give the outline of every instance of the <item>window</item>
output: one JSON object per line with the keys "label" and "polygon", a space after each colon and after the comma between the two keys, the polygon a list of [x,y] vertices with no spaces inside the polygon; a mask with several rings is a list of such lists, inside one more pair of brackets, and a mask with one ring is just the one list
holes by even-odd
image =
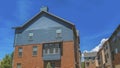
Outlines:
{"label": "window", "polygon": [[58,53],[59,52],[59,48],[55,48],[55,53]]}
{"label": "window", "polygon": [[89,57],[85,57],[84,56],[85,60],[89,60]]}
{"label": "window", "polygon": [[30,41],[31,40],[33,39],[33,33],[29,33],[28,37]]}
{"label": "window", "polygon": [[56,32],[56,37],[58,38],[62,37],[62,33],[61,35],[62,31],[61,29],[57,29]]}
{"label": "window", "polygon": [[118,49],[116,47],[115,52],[116,55],[118,53]]}
{"label": "window", "polygon": [[60,49],[59,45],[60,47],[60,43],[47,43],[43,45],[43,51],[44,53],[42,54],[57,54],[61,51],[59,51]]}
{"label": "window", "polygon": [[107,64],[107,55],[105,55],[105,61]]}
{"label": "window", "polygon": [[33,46],[33,56],[36,56],[37,54],[37,46]]}
{"label": "window", "polygon": [[47,47],[45,50],[44,48],[45,54],[49,54],[49,49]]}
{"label": "window", "polygon": [[50,54],[53,54],[54,53],[53,48],[49,48],[50,50]]}
{"label": "window", "polygon": [[19,49],[18,47],[18,56],[21,57],[22,57],[22,52],[23,50],[21,46]]}
{"label": "window", "polygon": [[22,68],[21,65],[21,63],[17,63],[17,68]]}
{"label": "window", "polygon": [[108,49],[108,45],[106,45],[106,49]]}
{"label": "window", "polygon": [[95,60],[95,57],[90,58],[93,60]]}
{"label": "window", "polygon": [[114,51],[111,52],[112,60],[114,60]]}
{"label": "window", "polygon": [[108,52],[107,54],[107,58],[109,58]]}
{"label": "window", "polygon": [[89,66],[89,62],[86,63],[87,67]]}

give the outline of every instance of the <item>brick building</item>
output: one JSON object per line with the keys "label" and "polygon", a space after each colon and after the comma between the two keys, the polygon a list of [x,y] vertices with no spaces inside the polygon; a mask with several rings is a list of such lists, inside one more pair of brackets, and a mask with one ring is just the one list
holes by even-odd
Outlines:
{"label": "brick building", "polygon": [[111,36],[108,41],[109,41],[110,49],[111,56],[112,60],[112,62],[113,66],[112,64],[113,68],[120,68],[120,24],[115,30]]}
{"label": "brick building", "polygon": [[98,61],[99,67],[100,68],[112,68],[112,63],[111,56],[110,47],[108,41],[105,41],[100,49],[97,54]]}
{"label": "brick building", "polygon": [[120,68],[120,24],[117,28],[116,30],[115,28],[115,30],[108,40],[103,44],[97,55],[98,56],[98,60],[99,68]]}
{"label": "brick building", "polygon": [[56,16],[48,12],[46,7],[45,7],[43,8],[42,8],[40,13],[39,13],[30,20],[20,27],[13,27],[15,30],[15,34],[14,49],[15,47],[14,53],[13,64],[13,68],[47,68],[47,66],[51,66],[53,68],[80,68],[80,49],[79,44],[80,42],[79,38],[79,34],[75,27],[75,25]]}
{"label": "brick building", "polygon": [[86,53],[85,51],[84,56],[85,68],[97,68],[98,66],[98,62],[96,56],[97,58],[97,52],[92,52]]}

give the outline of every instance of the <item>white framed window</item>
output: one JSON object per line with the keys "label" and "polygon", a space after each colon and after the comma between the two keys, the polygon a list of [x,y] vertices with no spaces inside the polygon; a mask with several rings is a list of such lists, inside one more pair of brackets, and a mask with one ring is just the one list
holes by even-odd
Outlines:
{"label": "white framed window", "polygon": [[50,55],[51,54],[55,53],[54,52],[54,48],[49,48]]}
{"label": "white framed window", "polygon": [[60,51],[60,47],[61,43],[47,43],[43,44],[43,55],[46,54],[44,55],[49,54],[58,54]]}
{"label": "white framed window", "polygon": [[33,36],[33,33],[29,33],[29,36]]}
{"label": "white framed window", "polygon": [[29,40],[32,40],[33,38],[34,33],[33,35],[33,33],[29,33],[28,36]]}
{"label": "white framed window", "polygon": [[21,65],[21,63],[17,63],[17,68],[22,68]]}
{"label": "white framed window", "polygon": [[62,30],[61,29],[57,29],[56,32],[56,37],[58,38],[62,37]]}
{"label": "white framed window", "polygon": [[18,56],[21,57],[22,57],[23,50],[22,47],[19,47],[18,50]]}
{"label": "white framed window", "polygon": [[33,56],[36,56],[37,54],[37,50],[38,50],[37,46],[33,46]]}
{"label": "white framed window", "polygon": [[53,54],[58,54],[59,52],[59,48],[54,48],[54,50]]}

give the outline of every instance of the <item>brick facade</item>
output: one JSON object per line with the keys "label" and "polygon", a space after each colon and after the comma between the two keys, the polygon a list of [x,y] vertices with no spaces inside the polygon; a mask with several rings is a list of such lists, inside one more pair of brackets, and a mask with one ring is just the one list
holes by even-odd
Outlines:
{"label": "brick facade", "polygon": [[114,58],[113,62],[114,66],[118,65],[117,66],[119,65],[120,68],[120,59],[119,61],[120,57],[120,53],[119,53],[115,55]]}
{"label": "brick facade", "polygon": [[[13,68],[17,68],[17,63],[21,63],[22,68],[44,68],[44,60],[42,58],[42,44],[32,44],[34,45],[29,45],[17,46],[15,47],[14,56],[13,64]],[[63,53],[61,57],[61,68],[75,68],[75,57],[74,50],[75,52],[74,47],[74,42],[73,41],[69,41],[67,42],[63,42],[63,51],[62,49]],[[34,46],[38,46],[38,51],[37,56],[32,56],[32,47]],[[18,57],[18,48],[21,47],[23,48],[23,53],[22,57]]]}
{"label": "brick facade", "polygon": [[94,61],[88,61],[90,62],[85,62],[85,64],[89,63],[88,67],[87,65],[85,65],[86,67],[84,68],[96,68],[96,62]]}

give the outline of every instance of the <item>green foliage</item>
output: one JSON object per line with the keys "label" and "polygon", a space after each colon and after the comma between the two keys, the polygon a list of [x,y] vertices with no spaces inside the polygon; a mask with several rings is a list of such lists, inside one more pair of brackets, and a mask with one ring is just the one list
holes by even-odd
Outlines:
{"label": "green foliage", "polygon": [[82,68],[85,68],[85,63],[83,61],[81,64]]}
{"label": "green foliage", "polygon": [[48,68],[52,68],[52,67],[50,63],[51,62],[48,62],[47,67]]}
{"label": "green foliage", "polygon": [[12,64],[13,52],[12,54],[8,55],[10,54],[6,54],[6,56],[2,59],[0,68],[12,68]]}

